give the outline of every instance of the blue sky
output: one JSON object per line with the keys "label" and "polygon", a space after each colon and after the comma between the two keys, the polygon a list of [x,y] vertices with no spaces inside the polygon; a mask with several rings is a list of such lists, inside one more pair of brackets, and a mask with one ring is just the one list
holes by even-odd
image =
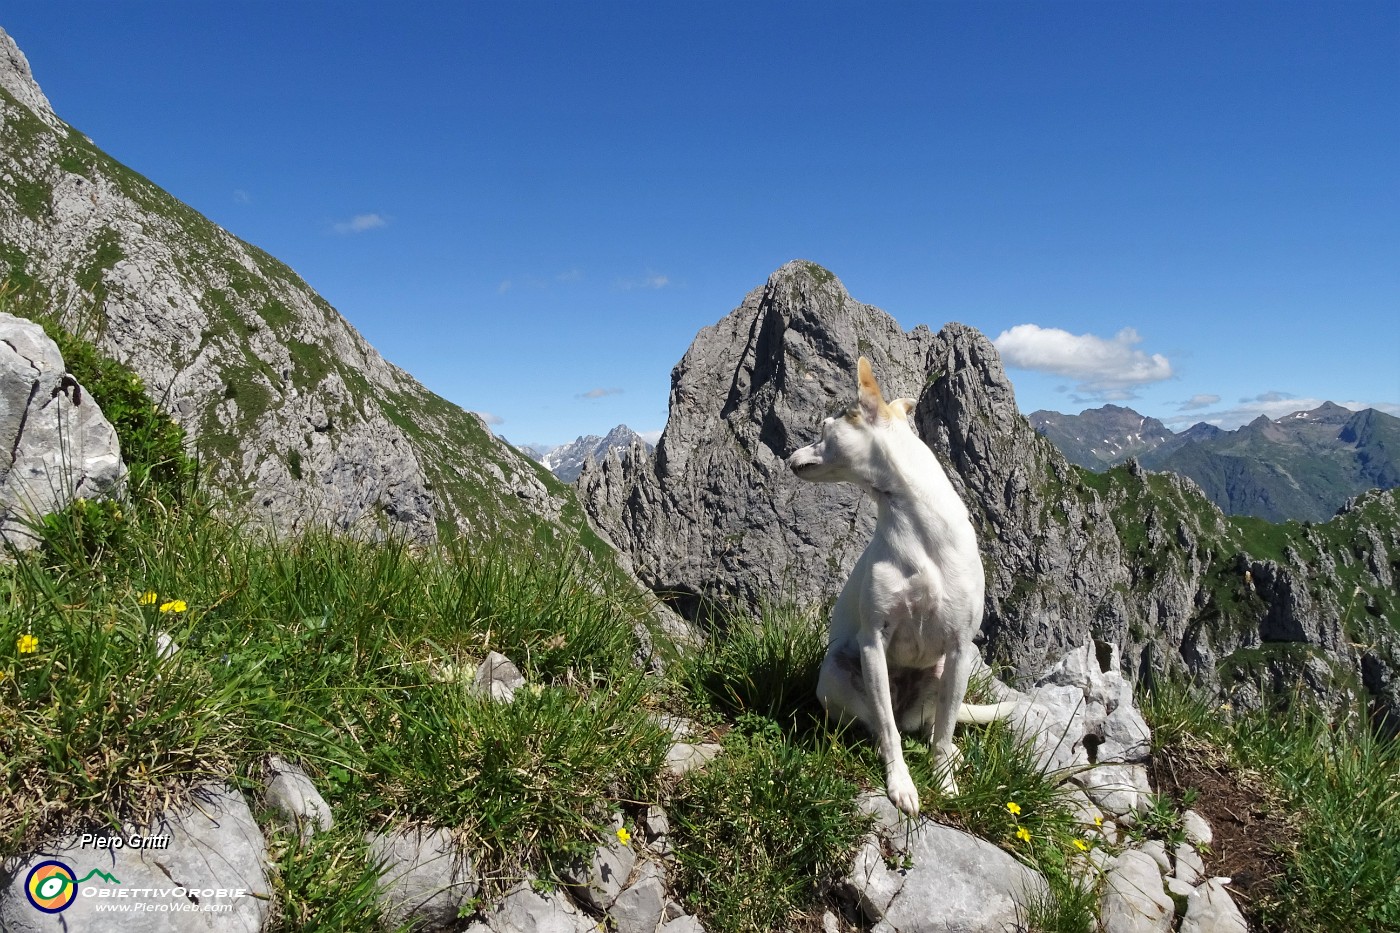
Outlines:
{"label": "blue sky", "polygon": [[1114,400],[1182,428],[1200,419],[1228,426],[1329,401],[1400,409],[1400,3],[1349,2],[545,3],[9,0],[0,23],[17,40],[57,112],[111,153],[231,231],[288,262],[391,360],[449,399],[494,417],[497,431],[515,442],[558,443],[624,422],[644,432],[664,426],[670,371],[699,329],[721,318],[787,259],[806,258],[831,268],[855,297],[888,310],[905,328],[962,320],[998,340],[1023,409],[1079,410]]}

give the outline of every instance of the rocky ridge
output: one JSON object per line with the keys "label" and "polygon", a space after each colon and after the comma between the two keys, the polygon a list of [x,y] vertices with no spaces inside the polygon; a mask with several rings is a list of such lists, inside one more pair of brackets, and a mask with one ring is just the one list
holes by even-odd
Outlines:
{"label": "rocky ridge", "polygon": [[1131,409],[1108,405],[1071,415],[1039,410],[1028,417],[1033,428],[1050,439],[1071,463],[1099,472],[1135,458],[1147,469],[1173,472],[1189,478],[1226,514],[1249,515],[1273,521],[1297,520],[1326,521],[1349,498],[1372,488],[1387,489],[1400,485],[1400,419],[1371,408],[1356,412],[1328,402],[1312,410],[1299,411],[1274,419],[1262,416],[1235,431],[1226,431],[1201,421],[1179,434]]}
{"label": "rocky ridge", "polygon": [[1396,671],[1400,609],[1393,582],[1400,556],[1400,497],[1393,491],[1362,496],[1338,518],[1322,525],[1276,525],[1224,516],[1189,479],[1144,471],[1133,462],[1098,475],[1073,466],[1020,415],[998,354],[987,337],[961,323],[904,333],[885,312],[852,300],[833,274],[810,262],[791,262],[719,323],[703,330],[672,373],[671,416],[653,457],[635,448],[584,471],[577,486],[589,515],[629,558],[644,581],[693,616],[703,601],[749,607],[773,597],[817,604],[838,592],[873,528],[873,507],[852,487],[800,484],[782,464],[787,454],[813,437],[818,420],[851,401],[856,356],[868,355],[888,396],[916,395],[915,425],[962,494],[978,531],[989,582],[983,632],[987,655],[1027,677],[1090,638],[1117,648],[1127,675],[1144,681],[1168,673],[1183,674],[1246,705],[1259,705],[1272,690],[1300,684],[1331,700],[1363,695],[1400,723]]}
{"label": "rocky ridge", "polygon": [[494,437],[478,417],[438,397],[380,356],[349,323],[284,264],[228,233],[106,154],[55,114],[14,41],[0,30],[0,275],[19,291],[9,310],[49,313],[137,371],[159,403],[180,423],[217,486],[243,497],[251,513],[282,532],[318,524],[429,541],[443,528],[507,535],[543,524],[568,524],[576,535],[583,524],[569,492],[541,467]]}

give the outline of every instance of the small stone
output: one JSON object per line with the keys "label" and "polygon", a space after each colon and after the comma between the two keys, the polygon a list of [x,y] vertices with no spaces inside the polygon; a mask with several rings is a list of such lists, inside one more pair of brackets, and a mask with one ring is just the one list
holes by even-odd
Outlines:
{"label": "small stone", "polygon": [[616,925],[616,933],[655,933],[662,922],[665,910],[665,892],[664,875],[655,863],[646,862],[639,869],[637,879],[617,897],[608,913]]}
{"label": "small stone", "polygon": [[436,928],[444,926],[455,920],[461,908],[476,894],[477,886],[470,860],[460,853],[449,830],[442,828],[415,827],[368,835],[367,839],[373,864],[381,866],[378,898],[384,921],[390,929],[402,926]]}
{"label": "small stone", "polygon": [[1148,840],[1139,847],[1139,851],[1151,857],[1158,867],[1163,876],[1171,873],[1171,865],[1164,842],[1160,840]]}
{"label": "small stone", "polygon": [[514,663],[500,653],[491,651],[479,667],[474,678],[474,686],[476,691],[494,701],[509,704],[513,699],[516,690],[525,684],[525,679]]}
{"label": "small stone", "polygon": [[1213,832],[1210,825],[1201,814],[1193,809],[1188,809],[1182,815],[1183,828],[1187,841],[1197,846],[1209,846],[1213,839]]}
{"label": "small stone", "polygon": [[329,830],[334,824],[330,808],[309,777],[300,767],[274,755],[269,758],[266,768],[269,776],[263,798],[264,805],[278,813],[285,824],[297,828],[303,841],[310,839],[316,832]]}
{"label": "small stone", "polygon": [[1149,854],[1135,850],[1127,850],[1116,858],[1106,876],[1104,891],[1101,900],[1100,921],[1102,933],[1169,933],[1175,912],[1175,905],[1164,889],[1159,865]]}
{"label": "small stone", "polygon": [[615,832],[623,827],[623,818],[619,814],[614,816],[611,826],[614,833],[609,840],[597,848],[587,864],[576,864],[564,872],[565,880],[574,886],[574,893],[581,902],[600,911],[607,911],[622,892],[629,881],[637,858],[635,851],[616,837]]}
{"label": "small stone", "polygon": [[1196,890],[1195,886],[1177,877],[1170,877],[1166,879],[1166,887],[1169,893],[1175,897],[1184,898],[1190,897]]}
{"label": "small stone", "polygon": [[715,743],[707,743],[693,744],[681,742],[671,746],[666,757],[666,767],[671,774],[678,777],[705,765],[722,751],[721,746]]}

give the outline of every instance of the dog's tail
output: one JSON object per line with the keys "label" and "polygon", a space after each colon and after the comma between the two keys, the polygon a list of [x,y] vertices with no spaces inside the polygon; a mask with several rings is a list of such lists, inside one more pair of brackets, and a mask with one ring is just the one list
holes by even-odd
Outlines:
{"label": "dog's tail", "polygon": [[986,724],[1008,718],[1012,715],[1018,704],[1014,702],[1008,701],[984,705],[964,703],[960,705],[957,721],[961,723]]}

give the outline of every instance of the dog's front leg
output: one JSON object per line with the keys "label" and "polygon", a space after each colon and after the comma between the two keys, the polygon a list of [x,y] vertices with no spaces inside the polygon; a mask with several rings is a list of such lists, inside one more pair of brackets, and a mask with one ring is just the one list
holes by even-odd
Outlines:
{"label": "dog's front leg", "polygon": [[877,737],[885,766],[887,782],[887,795],[897,808],[912,818],[917,818],[919,811],[919,796],[903,756],[901,741],[894,713],[885,642],[881,631],[872,626],[873,631],[862,632],[860,646],[862,671],[869,696],[871,712],[875,721],[868,724]]}

